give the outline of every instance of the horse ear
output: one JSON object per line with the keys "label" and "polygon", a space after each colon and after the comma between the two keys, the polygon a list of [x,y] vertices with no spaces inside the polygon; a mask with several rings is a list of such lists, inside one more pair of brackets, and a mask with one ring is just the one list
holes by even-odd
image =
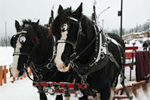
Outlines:
{"label": "horse ear", "polygon": [[60,5],[59,4],[58,13],[59,14],[63,11],[63,7]]}
{"label": "horse ear", "polygon": [[35,23],[38,25],[40,20],[38,19],[39,20]]}
{"label": "horse ear", "polygon": [[16,19],[15,21],[15,27],[17,32],[19,32],[21,29],[21,27],[18,21]]}
{"label": "horse ear", "polygon": [[51,10],[51,15],[49,19],[48,26],[50,26],[50,25],[54,20],[54,12],[55,11]]}
{"label": "horse ear", "polygon": [[80,16],[82,15],[82,3],[83,5],[82,1],[80,5],[74,12],[74,14],[76,14]]}
{"label": "horse ear", "polygon": [[41,20],[39,20],[36,22],[31,23],[32,26],[34,30],[37,30],[37,28],[39,24],[39,21]]}

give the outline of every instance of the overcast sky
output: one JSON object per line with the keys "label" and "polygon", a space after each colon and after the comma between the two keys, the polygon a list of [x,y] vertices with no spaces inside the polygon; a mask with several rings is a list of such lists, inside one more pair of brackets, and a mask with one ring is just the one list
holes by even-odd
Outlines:
{"label": "overcast sky", "polygon": [[[61,4],[64,8],[72,6],[72,10],[73,8],[74,10],[79,6],[82,1],[83,3],[83,13],[88,16],[90,16],[93,10],[93,8],[92,8],[94,0],[0,0],[0,37],[3,36],[5,36],[5,23],[7,23],[7,34],[10,36],[16,33],[14,24],[16,19],[17,20],[21,23],[22,19],[31,19],[37,21],[35,20],[40,19],[40,24],[43,24],[41,25],[48,23],[49,18],[50,16],[50,12],[54,4],[55,17],[57,14],[57,10],[59,5]],[[123,28],[127,29],[135,27],[137,25],[147,22],[147,19],[150,19],[150,0],[123,0]],[[121,7],[121,0],[96,0],[96,9],[97,15],[99,14],[105,9],[109,6],[110,6],[110,8],[100,15],[99,22],[100,20],[100,24],[102,24],[102,20],[104,20],[104,27],[106,30],[119,29],[120,25],[120,17],[117,16],[117,14]]]}

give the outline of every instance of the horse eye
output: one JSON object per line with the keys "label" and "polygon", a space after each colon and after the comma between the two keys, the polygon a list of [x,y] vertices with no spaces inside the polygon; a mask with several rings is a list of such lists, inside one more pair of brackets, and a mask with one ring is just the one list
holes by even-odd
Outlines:
{"label": "horse eye", "polygon": [[20,43],[25,43],[26,41],[26,37],[25,36],[21,36],[19,40]]}
{"label": "horse eye", "polygon": [[64,32],[68,30],[68,25],[67,24],[63,24],[61,28],[62,29],[60,30]]}

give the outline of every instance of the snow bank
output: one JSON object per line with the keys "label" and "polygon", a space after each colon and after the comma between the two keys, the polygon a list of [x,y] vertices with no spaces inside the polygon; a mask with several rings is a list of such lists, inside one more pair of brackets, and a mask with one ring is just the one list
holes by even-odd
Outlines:
{"label": "snow bank", "polygon": [[11,47],[0,47],[0,65],[11,65],[13,60],[13,55],[12,57],[13,52],[13,48]]}

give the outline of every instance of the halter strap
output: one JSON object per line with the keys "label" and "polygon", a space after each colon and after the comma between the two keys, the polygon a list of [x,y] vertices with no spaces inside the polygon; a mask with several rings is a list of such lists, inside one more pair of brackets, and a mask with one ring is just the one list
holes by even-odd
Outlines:
{"label": "halter strap", "polygon": [[29,53],[23,53],[19,52],[15,52],[14,51],[13,56],[17,55],[21,56],[19,55],[29,56]]}
{"label": "halter strap", "polygon": [[73,46],[73,49],[76,49],[76,44],[70,41],[66,40],[58,40],[57,43],[67,43]]}
{"label": "halter strap", "polygon": [[16,34],[27,33],[27,31],[23,30],[21,31],[20,31]]}
{"label": "halter strap", "polygon": [[73,17],[68,17],[69,19],[74,21],[77,22],[78,22],[78,19],[77,19]]}

